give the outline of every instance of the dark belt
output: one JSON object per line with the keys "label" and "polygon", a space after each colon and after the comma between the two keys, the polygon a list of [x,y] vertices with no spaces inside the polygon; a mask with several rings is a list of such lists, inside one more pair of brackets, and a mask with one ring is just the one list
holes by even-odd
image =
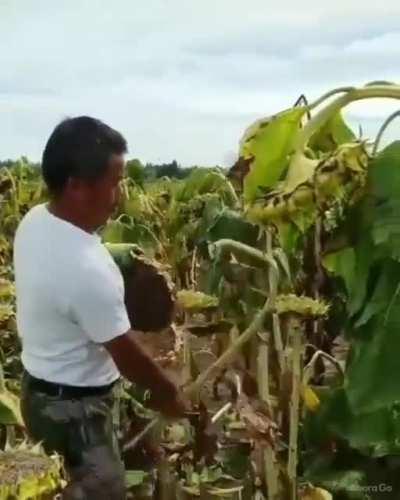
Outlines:
{"label": "dark belt", "polygon": [[58,396],[61,398],[72,398],[76,399],[89,396],[98,396],[105,395],[111,392],[111,391],[116,382],[106,385],[100,386],[85,386],[83,387],[59,384],[39,379],[25,372],[24,375],[27,385],[29,389],[44,393],[50,396]]}

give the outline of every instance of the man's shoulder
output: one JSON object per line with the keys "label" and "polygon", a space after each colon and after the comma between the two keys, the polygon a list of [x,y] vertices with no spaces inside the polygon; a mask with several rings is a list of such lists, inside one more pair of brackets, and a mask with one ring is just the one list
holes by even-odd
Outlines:
{"label": "man's shoulder", "polygon": [[120,298],[123,298],[124,290],[123,280],[119,270],[113,262],[109,262],[106,255],[101,252],[97,254],[94,249],[87,248],[87,252],[92,252],[81,255],[80,261],[75,263],[73,270],[68,279],[72,287],[71,291],[74,303],[90,302],[100,304],[104,304],[108,307],[111,304],[119,303]]}
{"label": "man's shoulder", "polygon": [[27,248],[31,249],[33,242],[41,240],[41,235],[38,235],[38,222],[41,218],[44,210],[44,204],[40,204],[34,206],[23,216],[19,222],[14,235],[13,242],[14,250],[22,247],[23,248],[27,247]]}
{"label": "man's shoulder", "polygon": [[116,265],[103,244],[99,241],[98,243],[84,247],[83,248],[80,257],[76,262],[76,269],[81,276],[83,280],[96,280],[113,279],[116,268]]}
{"label": "man's shoulder", "polygon": [[45,203],[41,203],[33,206],[25,213],[19,222],[18,226],[17,227],[16,234],[19,233],[25,228],[32,222],[37,219],[42,217],[45,212]]}

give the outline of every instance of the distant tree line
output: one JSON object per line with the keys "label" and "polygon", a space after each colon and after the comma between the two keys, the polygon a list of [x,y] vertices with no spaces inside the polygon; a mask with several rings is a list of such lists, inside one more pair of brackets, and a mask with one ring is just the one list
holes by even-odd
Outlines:
{"label": "distant tree line", "polygon": [[163,177],[175,178],[182,179],[189,175],[192,169],[193,168],[184,168],[179,165],[175,159],[170,163],[156,164],[148,163],[143,165],[139,159],[133,159],[127,161],[126,167],[127,175],[140,184],[145,181],[152,180]]}
{"label": "distant tree line", "polygon": [[144,182],[153,180],[164,177],[179,179],[183,179],[189,176],[194,169],[198,168],[197,166],[189,167],[183,167],[174,160],[169,163],[156,164],[148,163],[144,165],[137,159],[128,160],[126,165],[127,175],[139,184],[143,184]]}
{"label": "distant tree line", "polygon": [[[180,179],[186,178],[196,167],[183,167],[175,160],[169,163],[156,164],[146,163],[144,166],[139,159],[132,159],[127,161],[126,166],[127,175],[141,185],[146,181],[154,180],[158,178],[165,177]],[[16,160],[7,159],[7,160],[0,161],[0,169],[3,167],[12,168],[21,164],[21,163],[35,167],[40,167],[40,163],[31,162],[24,155],[20,159]]]}
{"label": "distant tree line", "polygon": [[4,167],[9,168],[13,168],[18,166],[19,165],[27,165],[35,167],[39,167],[40,165],[39,163],[31,162],[27,157],[23,156],[22,155],[19,159],[15,160],[10,159],[4,160],[0,160],[0,169]]}

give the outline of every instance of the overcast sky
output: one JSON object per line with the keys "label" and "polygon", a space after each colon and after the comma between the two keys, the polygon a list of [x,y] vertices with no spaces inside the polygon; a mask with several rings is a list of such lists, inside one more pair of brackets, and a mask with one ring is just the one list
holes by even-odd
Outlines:
{"label": "overcast sky", "polygon": [[[372,80],[400,81],[400,0],[338,0],[334,1],[258,0],[26,0],[0,0],[0,159],[24,155],[38,161],[50,131],[63,117],[84,114],[96,116],[123,132],[129,142],[130,156],[153,162],[166,162],[175,159],[183,165],[230,165],[234,161],[241,133],[252,121],[291,105],[302,92],[312,100],[331,88],[342,85],[360,85]],[[382,120],[392,111],[400,107],[400,102],[378,101],[354,105],[346,112],[354,125],[362,124],[365,135],[372,135]],[[400,120],[391,126],[387,137],[400,137]]]}

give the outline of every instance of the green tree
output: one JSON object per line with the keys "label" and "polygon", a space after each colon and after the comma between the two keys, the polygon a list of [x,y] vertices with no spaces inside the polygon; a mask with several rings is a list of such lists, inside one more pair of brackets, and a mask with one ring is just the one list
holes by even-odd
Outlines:
{"label": "green tree", "polygon": [[137,184],[142,187],[143,187],[144,182],[146,177],[146,173],[145,169],[139,159],[133,159],[128,161],[126,165],[126,169],[128,177],[134,181]]}

